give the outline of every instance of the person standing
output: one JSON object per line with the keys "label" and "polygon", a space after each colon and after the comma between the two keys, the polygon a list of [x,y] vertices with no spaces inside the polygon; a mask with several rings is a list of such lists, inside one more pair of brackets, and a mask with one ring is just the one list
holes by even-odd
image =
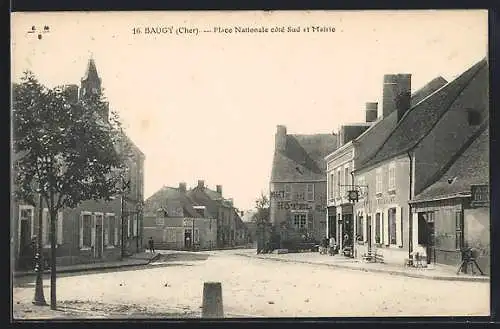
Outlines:
{"label": "person standing", "polygon": [[154,241],[152,237],[150,237],[148,243],[149,248],[151,253],[154,253],[155,252],[154,245]]}
{"label": "person standing", "polygon": [[336,242],[334,237],[332,235],[329,240],[329,255],[332,256],[334,255],[335,248],[336,246]]}

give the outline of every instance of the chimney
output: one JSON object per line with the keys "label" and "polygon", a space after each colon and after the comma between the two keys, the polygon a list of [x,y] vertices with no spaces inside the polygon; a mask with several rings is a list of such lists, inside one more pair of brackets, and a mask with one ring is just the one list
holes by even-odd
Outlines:
{"label": "chimney", "polygon": [[197,184],[198,188],[199,188],[203,189],[204,187],[204,180],[198,180],[198,186]]}
{"label": "chimney", "polygon": [[378,114],[378,103],[376,102],[367,102],[365,105],[366,119],[366,123],[374,122],[377,120]]}
{"label": "chimney", "polygon": [[186,191],[186,184],[185,182],[181,182],[180,184],[179,182],[179,188],[178,188],[181,193],[185,193]]}
{"label": "chimney", "polygon": [[216,189],[217,193],[221,194],[222,196],[222,185],[216,185]]}
{"label": "chimney", "polygon": [[399,121],[410,106],[411,94],[411,74],[386,74],[384,77],[383,94],[382,105],[383,117],[386,117],[394,111],[397,111],[397,119]]}
{"label": "chimney", "polygon": [[278,152],[284,152],[286,148],[287,131],[286,126],[280,125],[278,125],[275,137],[275,151]]}

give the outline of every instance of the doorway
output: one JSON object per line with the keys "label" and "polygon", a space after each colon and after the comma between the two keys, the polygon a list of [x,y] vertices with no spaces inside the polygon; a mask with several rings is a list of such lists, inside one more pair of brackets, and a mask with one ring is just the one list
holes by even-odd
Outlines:
{"label": "doorway", "polygon": [[427,264],[431,263],[435,257],[435,231],[434,212],[419,212],[418,215],[418,244],[424,247],[426,251],[427,259],[426,258]]}
{"label": "doorway", "polygon": [[19,235],[19,253],[18,266],[23,269],[27,269],[31,267],[33,262],[34,252],[34,247],[32,239],[33,232],[32,231],[32,223],[34,214],[34,210],[30,208],[21,208],[20,210]]}
{"label": "doorway", "polygon": [[102,216],[96,216],[95,237],[95,246],[94,257],[97,258],[102,258],[103,250],[103,225]]}
{"label": "doorway", "polygon": [[371,250],[372,248],[372,231],[371,216],[368,216],[367,214],[366,221],[366,226],[367,238],[368,250]]}
{"label": "doorway", "polygon": [[186,249],[191,249],[192,245],[192,231],[191,229],[187,229],[185,230],[184,239],[184,245]]}
{"label": "doorway", "polygon": [[352,248],[353,246],[353,222],[352,218],[353,218],[352,214],[346,214],[348,215],[343,215],[342,236],[342,244],[343,248]]}

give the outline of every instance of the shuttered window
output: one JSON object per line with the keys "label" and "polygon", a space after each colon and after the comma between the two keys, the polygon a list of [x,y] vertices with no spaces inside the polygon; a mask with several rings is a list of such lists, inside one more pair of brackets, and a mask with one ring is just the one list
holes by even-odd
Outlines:
{"label": "shuttered window", "polygon": [[92,244],[92,215],[89,213],[84,213],[81,215],[80,226],[80,247],[83,248],[90,248]]}
{"label": "shuttered window", "polygon": [[397,229],[396,224],[397,220],[396,215],[396,208],[389,208],[387,213],[388,223],[388,240],[389,244],[394,245],[398,244],[397,243],[397,237],[396,239],[397,233]]}

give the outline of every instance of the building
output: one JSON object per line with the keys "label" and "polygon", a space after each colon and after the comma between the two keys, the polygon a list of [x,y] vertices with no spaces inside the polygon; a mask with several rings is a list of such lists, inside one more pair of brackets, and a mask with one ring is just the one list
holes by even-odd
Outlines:
{"label": "building", "polygon": [[205,206],[211,217],[216,218],[217,222],[217,248],[234,247],[237,243],[237,230],[238,232],[236,221],[239,216],[234,205],[233,199],[227,199],[223,197],[222,190],[222,185],[217,185],[215,190],[208,188],[205,184],[204,180],[199,180],[197,186],[196,186],[188,191],[188,196],[197,204],[201,206]]}
{"label": "building", "polygon": [[[122,244],[124,255],[140,251],[142,247],[142,214],[141,207],[143,198],[144,182],[144,164],[145,156],[140,150],[128,137],[124,136],[130,154],[126,164],[130,181],[130,189],[123,199],[124,206],[122,211],[121,198],[118,196],[110,202],[89,200],[81,203],[75,209],[65,209],[59,212],[57,224],[57,263],[63,265],[94,262],[119,259],[122,255]],[[31,267],[33,256],[33,248],[30,244],[33,237],[37,235],[38,229],[38,218],[43,216],[43,229],[44,257],[47,262],[50,256],[49,221],[48,210],[36,206],[20,203],[12,198],[11,209],[13,256],[14,266],[18,269]],[[101,82],[94,60],[90,58],[85,76],[82,78],[80,87],[76,85],[63,86],[69,89],[75,102],[84,99],[89,93],[101,93]],[[109,107],[105,107],[100,115],[104,120],[108,120]]]}
{"label": "building", "polygon": [[478,130],[488,116],[488,71],[486,59],[477,63],[458,77],[410,108],[397,116],[397,123],[395,127],[374,153],[357,163],[354,172],[357,185],[366,186],[364,193],[354,206],[354,212],[358,217],[355,222],[366,224],[359,232],[364,234],[359,240],[367,242],[359,246],[358,255],[362,255],[369,249],[378,248],[383,254],[385,262],[402,264],[417,247],[415,241],[419,223],[412,216],[409,202],[424,189]]}
{"label": "building", "polygon": [[270,184],[270,221],[279,235],[281,242],[296,238],[298,236],[307,235],[319,241],[324,235],[326,227],[325,217],[326,209],[326,164],[324,157],[335,149],[337,144],[337,136],[333,134],[316,134],[310,135],[288,134],[285,126],[279,125],[275,136],[275,147]]}
{"label": "building", "polygon": [[[397,124],[398,112],[396,108],[398,104],[398,98],[392,96],[403,95],[411,91],[410,75],[400,74],[386,74],[384,78],[384,83],[382,91],[383,97],[383,113],[378,120],[378,102],[368,102],[365,107],[366,123],[344,125],[339,129],[338,148],[330,154],[325,157],[327,164],[327,187],[328,192],[327,215],[327,236],[333,236],[339,244],[340,248],[348,247],[355,251],[352,245],[363,244],[366,236],[363,232],[363,225],[361,221],[364,214],[360,213],[357,217],[357,222],[353,222],[353,203],[347,196],[348,191],[357,189],[353,187],[353,171],[357,164],[374,153]],[[434,79],[411,95],[410,103],[414,105],[446,84],[446,79],[439,77]],[[365,185],[361,180],[358,185]]]}
{"label": "building", "polygon": [[451,265],[458,267],[462,260],[461,252],[464,247],[476,248],[479,252],[478,263],[484,273],[490,273],[490,237],[489,174],[489,135],[488,122],[484,122],[476,134],[470,138],[451,160],[436,176],[432,183],[418,194],[411,201],[413,221],[413,244],[425,246],[427,263],[435,263]]}
{"label": "building", "polygon": [[164,187],[155,193],[145,201],[144,214],[144,232],[146,239],[153,238],[156,249],[187,250],[197,250],[201,249],[208,250],[214,248],[216,245],[217,222],[215,217],[211,217],[205,206],[201,206],[197,204],[188,196],[185,183],[180,183],[178,188]]}

